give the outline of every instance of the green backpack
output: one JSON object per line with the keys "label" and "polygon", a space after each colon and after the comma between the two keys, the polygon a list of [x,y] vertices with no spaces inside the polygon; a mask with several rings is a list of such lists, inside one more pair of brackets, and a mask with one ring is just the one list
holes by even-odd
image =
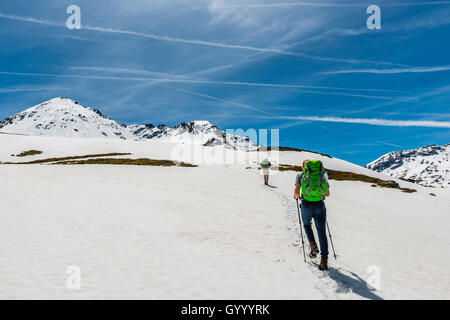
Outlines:
{"label": "green backpack", "polygon": [[301,191],[303,199],[309,201],[320,201],[324,199],[328,188],[328,184],[325,179],[324,176],[326,172],[321,161],[317,160],[311,160],[306,163],[301,180]]}

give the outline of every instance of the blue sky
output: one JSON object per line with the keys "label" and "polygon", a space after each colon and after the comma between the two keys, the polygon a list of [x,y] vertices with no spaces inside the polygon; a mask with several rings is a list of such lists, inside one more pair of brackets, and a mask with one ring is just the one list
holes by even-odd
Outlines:
{"label": "blue sky", "polygon": [[[450,142],[450,1],[342,1],[204,0],[161,0],[55,1],[3,0],[0,4],[0,119],[54,97],[65,96],[99,109],[110,117],[124,123],[147,123],[172,125],[188,120],[209,120],[223,129],[280,129],[280,145],[324,152],[349,161],[363,165],[390,151]],[[67,7],[74,4],[81,8],[82,30],[70,30],[65,27]],[[381,6],[381,30],[369,30],[366,26],[366,9],[371,3]]]}

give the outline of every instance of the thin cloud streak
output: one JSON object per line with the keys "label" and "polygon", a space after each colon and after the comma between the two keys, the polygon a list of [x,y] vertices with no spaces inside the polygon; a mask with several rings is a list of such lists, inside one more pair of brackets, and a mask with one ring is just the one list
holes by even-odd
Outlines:
{"label": "thin cloud streak", "polygon": [[450,2],[448,1],[430,1],[426,2],[408,3],[390,3],[382,6],[422,6],[441,5],[450,5]]}
{"label": "thin cloud streak", "polygon": [[[178,38],[156,35],[156,34],[125,30],[85,25],[81,30],[85,30],[109,33],[129,35],[147,38],[160,41],[198,45],[223,48],[232,49],[236,49],[252,51],[274,54],[290,56],[319,61],[340,62],[355,64],[364,63],[382,65],[387,65],[406,66],[403,64],[368,60],[348,59],[325,57],[287,51],[275,48],[265,48],[241,45],[236,45],[225,43],[191,39]],[[66,27],[64,24],[56,22],[28,17],[22,17],[14,15],[5,14],[0,11],[0,18],[15,20],[52,26],[61,27]]]}
{"label": "thin cloud streak", "polygon": [[356,69],[342,70],[322,72],[319,74],[344,74],[361,73],[384,74],[389,74],[412,73],[424,73],[437,72],[448,71],[450,70],[450,66],[436,66],[432,67],[416,67],[404,68],[382,69]]}
{"label": "thin cloud streak", "polygon": [[372,99],[394,100],[396,99],[392,97],[380,96],[366,95],[358,94],[347,93],[341,92],[325,92],[321,91],[303,90],[299,90],[299,92],[315,94],[324,95],[340,95],[345,96],[356,97]]}
{"label": "thin cloud streak", "polygon": [[[328,7],[332,8],[361,7],[366,7],[370,4],[366,3],[343,3],[321,2],[290,2],[286,3],[277,3],[255,4],[248,4],[226,5],[220,5],[202,6],[192,7],[195,9],[225,9],[246,8],[250,9],[253,8],[257,9],[257,8],[298,7]],[[381,6],[391,7],[400,6],[404,7],[407,6],[420,6],[443,5],[450,5],[450,2],[446,1],[431,1],[427,2],[407,3],[392,3],[382,4]]]}
{"label": "thin cloud streak", "polygon": [[38,86],[34,87],[32,86],[30,87],[16,87],[0,88],[0,93],[9,93],[20,92],[24,92],[31,91],[29,92],[36,91],[43,91],[62,90],[69,89],[68,87],[54,86]]}
{"label": "thin cloud streak", "polygon": [[0,12],[0,18],[15,20],[26,22],[39,24],[51,26],[60,27],[66,27],[65,24],[52,21],[48,20],[39,19],[30,17],[25,17],[14,15],[7,14]]}
{"label": "thin cloud streak", "polygon": [[[172,82],[177,83],[200,84],[223,85],[242,86],[265,87],[280,88],[303,89],[317,89],[338,90],[357,91],[394,92],[391,90],[363,89],[346,88],[319,86],[298,85],[267,83],[239,82],[227,81],[219,81],[196,79],[186,79],[164,78],[127,77],[107,76],[85,75],[48,74],[46,73],[32,73],[12,72],[0,71],[0,74],[9,75],[41,77],[50,77],[73,78],[83,79],[106,80],[129,81],[142,81],[160,83],[167,83]],[[334,94],[341,95],[346,93],[338,92],[330,92],[326,93],[314,91],[309,91],[309,93],[326,94]],[[374,97],[381,98],[377,96],[365,96],[372,98]],[[354,95],[360,97],[366,97],[363,95]],[[387,97],[381,97],[382,100]]]}
{"label": "thin cloud streak", "polygon": [[385,141],[377,140],[379,141],[375,141],[380,143],[382,144],[393,147],[403,148],[403,146],[396,144],[390,143]]}
{"label": "thin cloud streak", "polygon": [[91,71],[97,71],[111,73],[134,74],[141,75],[145,75],[161,77],[182,78],[190,78],[190,77],[183,75],[171,74],[167,73],[144,70],[124,68],[106,67],[97,67],[77,66],[73,66],[69,68],[72,70]]}
{"label": "thin cloud streak", "polygon": [[221,66],[213,67],[207,69],[196,71],[190,74],[194,75],[201,74],[206,74],[213,73],[224,70],[232,68],[233,68],[237,65],[230,64],[229,65],[225,65]]}
{"label": "thin cloud streak", "polygon": [[401,97],[394,100],[373,106],[346,112],[347,114],[362,113],[385,107],[396,104],[408,102],[413,101],[418,101],[421,99],[436,95],[439,95],[450,91],[450,86],[447,85],[436,89],[413,96]]}
{"label": "thin cloud streak", "polygon": [[282,7],[280,8],[287,7],[345,7],[364,6],[368,4],[361,4],[363,3],[358,4],[342,3],[332,3],[310,2],[290,2],[286,3],[275,3],[247,4],[225,5],[221,5],[199,6],[193,8],[196,9],[206,9],[204,8],[213,9],[225,9],[246,8],[273,8]]}
{"label": "thin cloud streak", "polygon": [[149,78],[129,77],[122,77],[104,76],[82,75],[72,75],[58,74],[36,73],[9,72],[4,71],[0,71],[0,74],[9,75],[23,76],[40,77],[47,77],[70,78],[84,79],[105,80],[111,80],[128,81],[132,80],[133,81],[143,81],[162,80],[157,78],[153,79]]}
{"label": "thin cloud streak", "polygon": [[408,127],[422,127],[445,128],[450,128],[450,121],[437,121],[417,120],[398,120],[376,119],[353,118],[331,117],[303,116],[278,116],[280,117],[273,117],[277,119],[302,120],[312,121],[341,123],[362,124],[381,126]]}
{"label": "thin cloud streak", "polygon": [[208,95],[200,93],[182,89],[174,89],[178,91],[179,91],[198,96],[203,97],[217,101],[242,107],[246,109],[259,112],[265,114],[275,116],[279,116],[273,113],[269,112],[268,112],[255,107],[240,103],[215,97]]}
{"label": "thin cloud streak", "polygon": [[[322,86],[300,85],[281,84],[271,83],[254,83],[244,82],[222,81],[216,81],[205,78],[200,78],[192,77],[192,75],[214,72],[219,69],[223,69],[229,67],[233,67],[233,65],[227,65],[194,72],[190,74],[180,75],[182,74],[172,74],[136,69],[106,67],[70,67],[70,69],[75,70],[100,71],[114,73],[125,73],[147,75],[167,76],[169,78],[164,78],[158,80],[164,81],[169,81],[174,80],[171,78],[185,78],[197,83],[197,82],[209,84],[227,84],[234,85],[257,86],[280,87],[314,89],[341,90],[347,91],[368,92],[400,93],[405,92],[400,90],[361,88],[352,88],[334,87]],[[383,99],[383,98],[390,99],[392,98],[373,96],[366,96],[373,98],[373,97]],[[148,79],[151,80],[157,80],[159,79]],[[134,80],[136,78],[130,78]]]}
{"label": "thin cloud streak", "polygon": [[282,55],[298,57],[317,61],[340,62],[355,64],[365,63],[370,64],[406,66],[403,64],[368,60],[350,59],[345,59],[319,56],[300,53],[273,48],[265,48],[242,45],[236,45],[225,43],[192,39],[176,38],[165,36],[161,36],[153,34],[133,31],[99,27],[84,26],[83,29],[94,31],[131,35],[143,37],[161,41],[182,43],[223,48],[232,49],[237,49]]}
{"label": "thin cloud streak", "polygon": [[[281,88],[304,89],[320,89],[337,90],[360,91],[374,91],[370,89],[361,89],[345,88],[331,87],[321,86],[317,86],[286,84],[264,83],[245,82],[231,81],[224,81],[202,80],[198,80],[192,79],[188,80],[180,79],[150,79],[148,80],[163,82],[171,82],[188,83],[211,84],[216,85],[214,84],[224,85],[243,86],[266,87]],[[310,91],[310,93],[315,93],[314,91]],[[328,93],[333,95],[333,92]],[[336,94],[340,94],[339,92]]]}

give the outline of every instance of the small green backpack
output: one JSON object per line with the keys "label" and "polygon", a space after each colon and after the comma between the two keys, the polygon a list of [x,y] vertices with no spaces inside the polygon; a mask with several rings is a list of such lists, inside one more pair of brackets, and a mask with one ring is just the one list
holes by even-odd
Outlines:
{"label": "small green backpack", "polygon": [[326,172],[321,161],[317,160],[311,160],[306,163],[302,176],[301,181],[301,191],[303,199],[309,201],[320,201],[324,199],[328,188],[328,184],[325,179],[324,176]]}

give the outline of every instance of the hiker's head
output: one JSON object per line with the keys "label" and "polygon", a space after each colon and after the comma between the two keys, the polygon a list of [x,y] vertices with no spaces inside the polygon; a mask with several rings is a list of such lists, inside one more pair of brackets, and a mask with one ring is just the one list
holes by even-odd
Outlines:
{"label": "hiker's head", "polygon": [[302,169],[304,170],[306,165],[309,160],[304,160],[302,164]]}

